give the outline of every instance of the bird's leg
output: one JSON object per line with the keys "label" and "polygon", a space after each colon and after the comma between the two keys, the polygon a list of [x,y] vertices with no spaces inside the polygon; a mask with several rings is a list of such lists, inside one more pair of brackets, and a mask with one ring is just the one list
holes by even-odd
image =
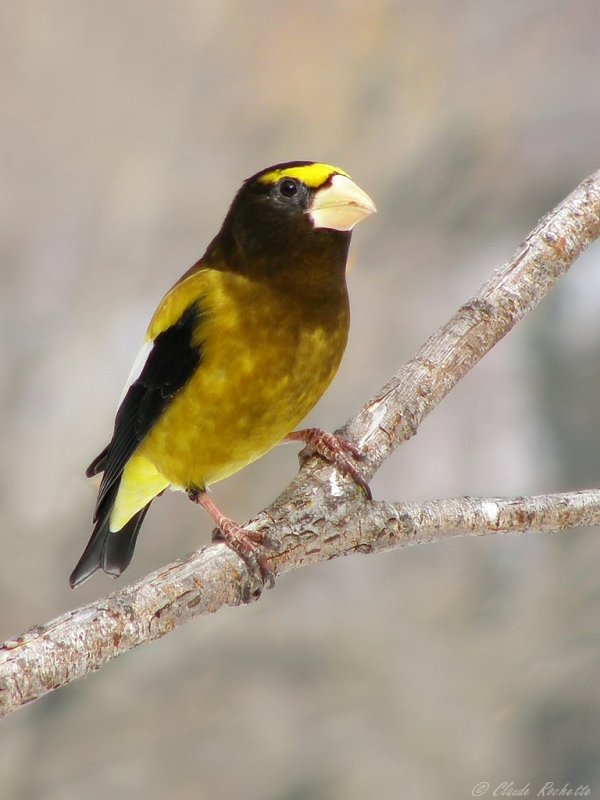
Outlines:
{"label": "bird's leg", "polygon": [[258,532],[248,531],[229,518],[224,516],[204,491],[193,489],[188,492],[188,496],[208,513],[217,526],[217,530],[213,534],[213,541],[222,541],[232,550],[254,571],[258,570],[267,588],[272,588],[274,584],[274,574],[270,568],[263,548],[267,546],[264,535]]}
{"label": "bird's leg", "polygon": [[326,432],[318,428],[307,428],[290,433],[283,441],[301,441],[325,459],[334,465],[342,472],[352,478],[364,491],[368,499],[372,499],[370,487],[353,461],[359,461],[363,457],[361,451],[344,437]]}

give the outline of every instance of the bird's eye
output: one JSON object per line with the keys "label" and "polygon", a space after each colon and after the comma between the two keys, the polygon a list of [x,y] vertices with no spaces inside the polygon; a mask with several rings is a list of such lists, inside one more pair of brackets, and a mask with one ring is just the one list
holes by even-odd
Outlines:
{"label": "bird's eye", "polygon": [[293,197],[297,194],[298,190],[298,186],[295,180],[289,179],[283,179],[280,184],[280,192],[284,197],[289,198]]}

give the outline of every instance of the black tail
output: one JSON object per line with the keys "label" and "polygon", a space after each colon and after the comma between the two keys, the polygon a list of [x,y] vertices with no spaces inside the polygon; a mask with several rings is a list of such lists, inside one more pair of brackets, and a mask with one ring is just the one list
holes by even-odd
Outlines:
{"label": "black tail", "polygon": [[109,574],[118,576],[124,571],[131,561],[140,527],[150,504],[149,503],[129,520],[123,528],[117,532],[111,532],[109,528],[110,518],[119,483],[109,492],[101,509],[91,537],[86,548],[69,579],[70,586],[74,588],[82,583],[100,568]]}
{"label": "black tail", "polygon": [[110,444],[103,449],[103,450],[92,462],[87,468],[85,472],[86,477],[90,478],[105,470]]}

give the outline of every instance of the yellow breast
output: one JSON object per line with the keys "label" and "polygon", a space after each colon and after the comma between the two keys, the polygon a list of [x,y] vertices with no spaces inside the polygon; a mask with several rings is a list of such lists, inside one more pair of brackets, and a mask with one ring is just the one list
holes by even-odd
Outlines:
{"label": "yellow breast", "polygon": [[174,399],[138,449],[138,454],[146,458],[169,483],[180,488],[200,488],[227,477],[262,455],[283,439],[306,415],[324,392],[338,368],[346,343],[349,318],[347,298],[344,291],[336,301],[308,305],[287,294],[279,287],[257,282],[235,273],[201,270],[173,289],[150,326],[149,335],[154,337],[197,297],[203,313],[196,330],[197,343],[202,347],[202,360],[195,374]]}

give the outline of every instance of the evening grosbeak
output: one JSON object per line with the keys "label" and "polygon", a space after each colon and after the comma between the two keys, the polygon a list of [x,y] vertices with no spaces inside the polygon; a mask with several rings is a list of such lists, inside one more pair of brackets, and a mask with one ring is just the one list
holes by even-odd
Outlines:
{"label": "evening grosbeak", "polygon": [[268,167],[245,181],[235,197],[221,229],[200,260],[185,273],[161,301],[149,325],[142,348],[134,364],[118,408],[111,441],[86,470],[87,477],[103,472],[96,505],[92,537],[69,579],[74,588],[100,568],[115,576],[120,575],[132,558],[139,529],[153,499],[169,487],[182,490],[209,513],[219,529],[219,536],[246,561],[257,564],[265,577],[271,578],[259,535],[247,531],[221,514],[206,493],[208,486],[236,472],[283,441],[303,441],[370,492],[355,463],[361,454],[345,439],[316,429],[293,431],[322,395],[337,371],[347,341],[349,314],[345,269],[353,226],[376,209],[371,199],[341,169],[321,163],[298,161]]}

